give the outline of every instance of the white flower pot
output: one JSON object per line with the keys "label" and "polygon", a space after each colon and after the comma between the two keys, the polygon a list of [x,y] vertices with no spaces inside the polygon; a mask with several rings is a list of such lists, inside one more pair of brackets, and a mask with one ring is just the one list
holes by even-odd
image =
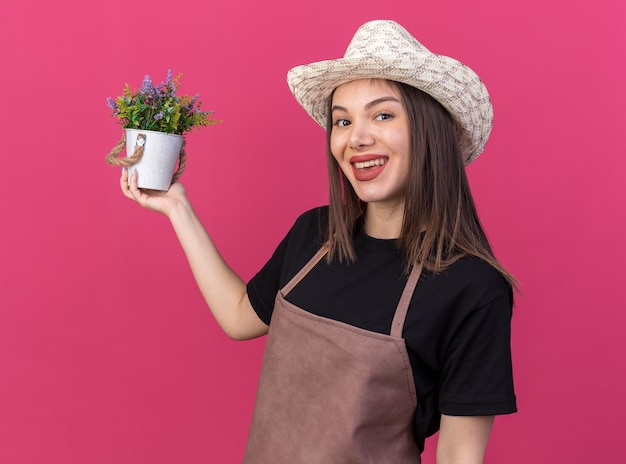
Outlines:
{"label": "white flower pot", "polygon": [[126,145],[127,157],[131,157],[135,152],[136,146],[143,144],[143,155],[140,161],[129,168],[129,180],[136,170],[138,172],[138,188],[144,188],[165,191],[169,189],[185,138],[181,135],[146,130],[130,129],[125,129],[126,135]]}

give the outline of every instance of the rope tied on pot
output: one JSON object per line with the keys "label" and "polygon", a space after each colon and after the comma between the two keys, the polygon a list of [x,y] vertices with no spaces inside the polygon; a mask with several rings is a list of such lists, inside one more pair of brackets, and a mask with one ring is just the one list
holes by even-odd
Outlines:
{"label": "rope tied on pot", "polygon": [[[114,166],[120,166],[126,168],[133,166],[141,161],[144,151],[144,146],[146,141],[146,137],[143,133],[138,135],[136,144],[132,156],[118,158],[118,155],[123,152],[126,146],[126,136],[124,132],[121,138],[115,146],[105,158],[107,164]],[[186,153],[185,148],[186,142],[184,139],[179,156],[178,169],[174,174],[172,179],[171,184],[176,183],[184,171],[186,164]]]}

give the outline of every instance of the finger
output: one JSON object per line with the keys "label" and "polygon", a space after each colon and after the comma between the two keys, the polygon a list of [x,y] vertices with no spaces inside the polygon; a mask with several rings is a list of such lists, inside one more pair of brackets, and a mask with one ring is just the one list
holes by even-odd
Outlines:
{"label": "finger", "polygon": [[122,174],[120,178],[120,187],[124,195],[129,198],[134,199],[132,196],[131,192],[129,190],[128,175],[128,171],[127,167],[122,169]]}
{"label": "finger", "polygon": [[138,187],[138,173],[136,169],[135,171],[130,178],[129,186],[129,190],[132,195],[137,199],[138,199],[141,194],[141,192]]}

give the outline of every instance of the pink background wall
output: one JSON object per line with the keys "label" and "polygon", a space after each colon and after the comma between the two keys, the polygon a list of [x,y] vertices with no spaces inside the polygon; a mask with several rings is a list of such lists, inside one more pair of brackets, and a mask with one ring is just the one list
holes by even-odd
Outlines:
{"label": "pink background wall", "polygon": [[[224,123],[188,136],[189,165],[183,179],[198,212],[231,265],[247,280],[263,264],[298,214],[326,200],[323,133],[291,97],[284,77],[293,65],[342,55],[358,24],[373,18],[397,19],[434,51],[455,56],[473,67],[488,85],[495,108],[495,128],[484,155],[468,170],[480,213],[500,259],[523,283],[513,321],[513,343],[519,414],[497,419],[486,463],[615,463],[623,455],[626,304],[623,297],[625,212],[625,7],[621,0],[529,0],[521,3],[493,0],[313,2],[180,0],[176,2],[117,0],[103,2],[23,0],[0,5],[2,189],[0,200],[0,463],[21,463],[237,463],[242,459],[264,341],[233,343],[220,332],[195,287],[184,258],[166,220],[125,200],[118,190],[119,170],[105,165],[104,156],[120,137],[120,128],[111,117],[104,98],[118,95],[126,81],[137,87],[146,72],[161,81],[169,67],[183,74],[183,92],[200,92],[206,109],[214,109]],[[432,441],[424,462],[434,462]]]}

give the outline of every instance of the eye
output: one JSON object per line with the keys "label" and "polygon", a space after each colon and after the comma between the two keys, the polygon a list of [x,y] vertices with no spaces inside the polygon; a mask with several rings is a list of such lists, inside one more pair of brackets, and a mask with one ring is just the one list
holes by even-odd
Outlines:
{"label": "eye", "polygon": [[351,123],[346,119],[338,119],[332,123],[334,124],[332,125],[339,127],[345,127],[349,125]]}
{"label": "eye", "polygon": [[376,115],[375,119],[381,121],[392,119],[394,117],[393,113],[387,112],[383,112]]}

